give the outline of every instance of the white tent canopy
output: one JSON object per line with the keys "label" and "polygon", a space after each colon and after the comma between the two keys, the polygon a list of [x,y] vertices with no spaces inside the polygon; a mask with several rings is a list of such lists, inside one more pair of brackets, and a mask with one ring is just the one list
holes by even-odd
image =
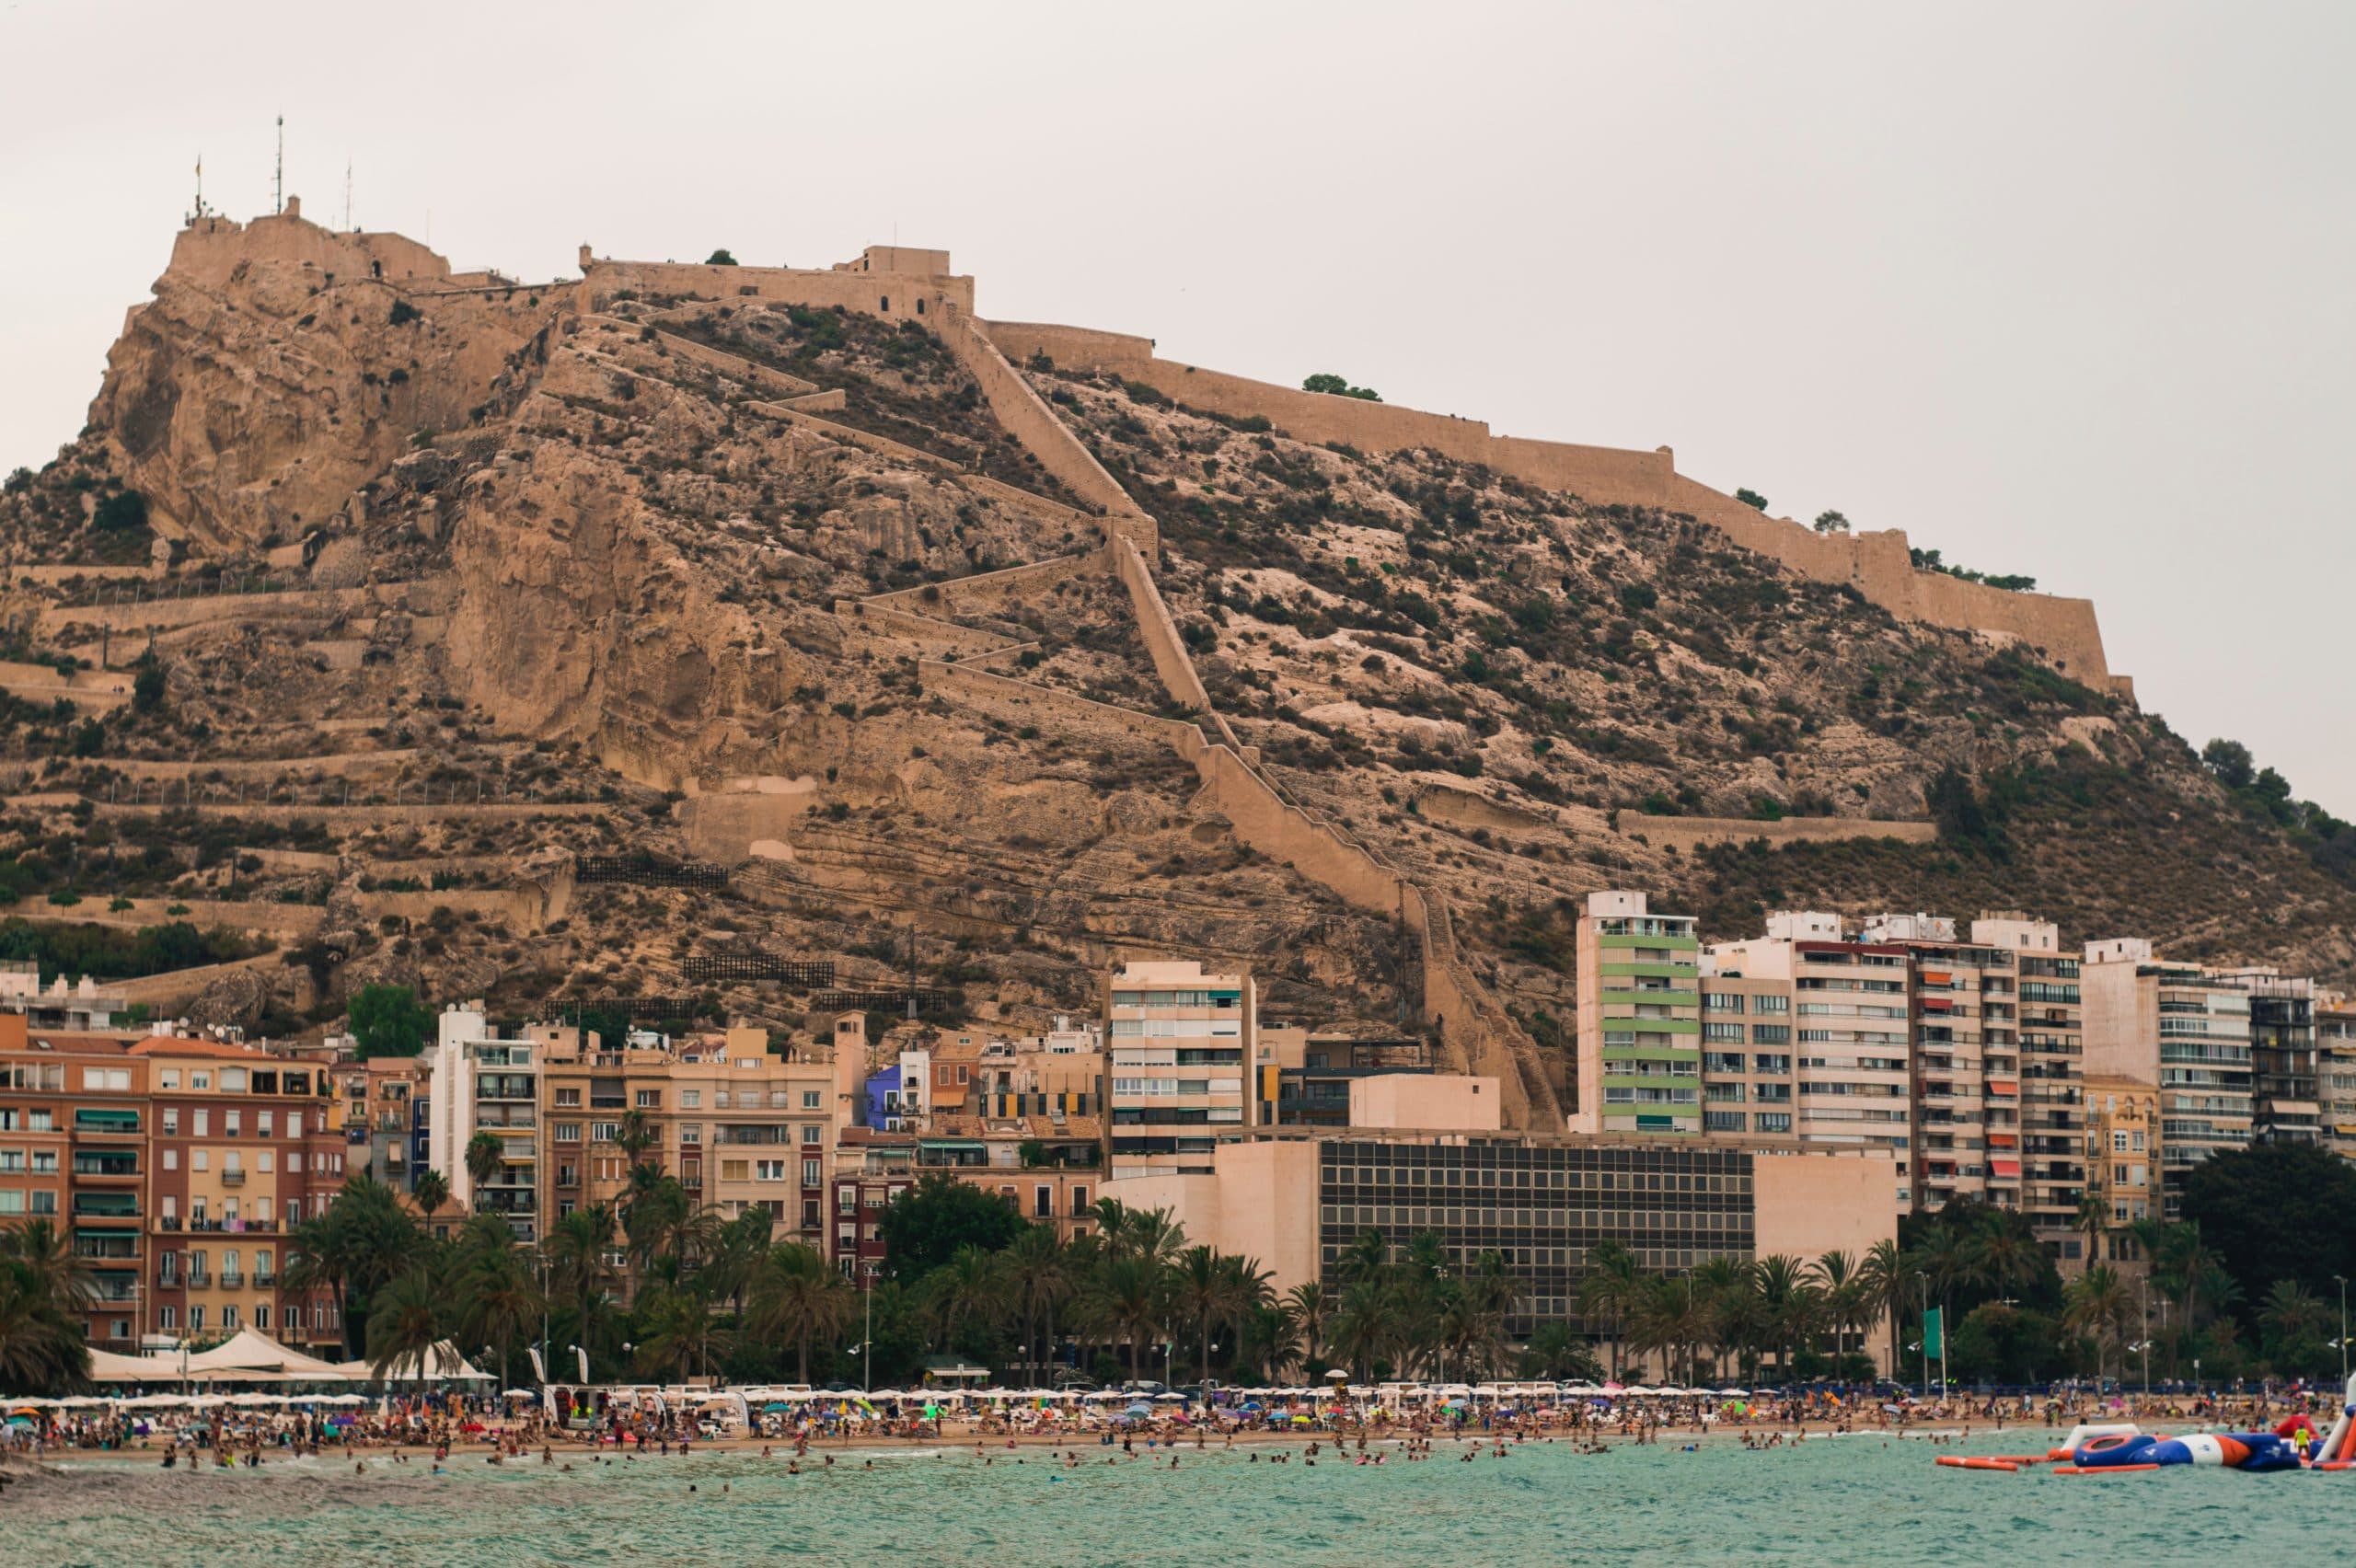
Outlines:
{"label": "white tent canopy", "polygon": [[[398,1361],[387,1366],[385,1382],[492,1381],[491,1375],[472,1366],[451,1341],[438,1341],[428,1354]],[[340,1364],[331,1373],[359,1381],[377,1381],[371,1361],[363,1359]]]}

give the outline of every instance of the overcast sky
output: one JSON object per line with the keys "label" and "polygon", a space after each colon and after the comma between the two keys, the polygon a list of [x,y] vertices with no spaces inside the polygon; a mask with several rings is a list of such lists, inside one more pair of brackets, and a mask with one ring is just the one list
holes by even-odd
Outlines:
{"label": "overcast sky", "polygon": [[40,463],[78,428],[122,316],[162,268],[202,153],[207,201],[235,218],[271,209],[273,116],[286,116],[286,184],[317,220],[341,222],[349,160],[354,220],[529,279],[570,275],[579,242],[617,257],[826,264],[877,240],[950,248],[988,316],[1079,323],[1156,336],[1164,354],[1283,383],[1333,369],[1401,404],[1487,419],[1497,432],[1677,451],[1680,470],[1805,519],[1830,506],[1966,564],[2096,599],[2111,664],[2193,742],[2232,734],[2341,815],[2356,815],[2356,666],[2349,627],[2356,455],[2356,5],[1006,5],[124,6],[11,0],[1,12],[0,466]]}

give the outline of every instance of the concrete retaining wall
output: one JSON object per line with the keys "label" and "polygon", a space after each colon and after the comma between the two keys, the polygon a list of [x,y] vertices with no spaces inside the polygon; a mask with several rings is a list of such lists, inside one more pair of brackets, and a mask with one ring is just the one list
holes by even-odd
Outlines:
{"label": "concrete retaining wall", "polygon": [[1775,821],[1653,815],[1623,811],[1617,816],[1621,835],[1644,837],[1650,845],[1689,850],[1701,846],[1762,840],[1775,846],[1801,843],[1886,839],[1918,844],[1936,842],[1937,826],[1930,822],[1818,817],[1788,817]]}

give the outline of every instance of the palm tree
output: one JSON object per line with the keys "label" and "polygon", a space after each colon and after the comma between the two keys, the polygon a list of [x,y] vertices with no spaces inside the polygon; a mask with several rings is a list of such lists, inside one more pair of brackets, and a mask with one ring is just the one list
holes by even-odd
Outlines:
{"label": "palm tree", "polygon": [[575,1330],[584,1349],[592,1343],[595,1309],[618,1283],[618,1274],[607,1259],[615,1229],[614,1215],[609,1205],[598,1202],[560,1216],[541,1246],[553,1290],[569,1299],[575,1311]]}
{"label": "palm tree", "polygon": [[774,1217],[767,1207],[751,1203],[735,1216],[717,1225],[700,1274],[701,1281],[716,1298],[724,1298],[740,1317],[744,1312],[745,1294],[771,1251]]}
{"label": "palm tree", "polygon": [[[545,1304],[521,1251],[513,1244],[511,1237],[502,1237],[500,1246],[475,1246],[464,1254],[453,1283],[459,1306],[458,1330],[468,1344],[486,1343],[496,1347],[500,1362],[495,1374],[504,1388],[512,1360],[512,1343],[543,1309]],[[480,1216],[503,1232],[506,1225],[495,1216]]]}
{"label": "palm tree", "polygon": [[2085,1235],[2085,1265],[2090,1267],[2101,1260],[2101,1241],[2108,1228],[2110,1216],[2103,1199],[2091,1193],[2081,1196],[2072,1225]]}
{"label": "palm tree", "polygon": [[1305,1361],[1317,1361],[1322,1358],[1329,1300],[1321,1283],[1311,1281],[1294,1286],[1286,1296],[1286,1305],[1292,1314],[1301,1340],[1301,1358]]}
{"label": "palm tree", "polygon": [[353,1297],[363,1302],[420,1262],[428,1245],[426,1234],[388,1187],[363,1174],[352,1176],[325,1211],[299,1223],[288,1236],[284,1288],[299,1296],[326,1291],[335,1301],[347,1353],[354,1348]]}
{"label": "palm tree", "polygon": [[463,1152],[464,1163],[477,1194],[475,1203],[478,1209],[483,1207],[481,1190],[488,1187],[492,1178],[499,1170],[503,1159],[504,1145],[497,1136],[486,1130],[479,1130],[468,1140]]}
{"label": "palm tree", "polygon": [[[633,1108],[624,1113],[618,1122],[614,1142],[620,1147],[634,1170],[649,1164],[642,1157],[660,1143],[660,1132],[649,1121],[643,1111]],[[652,1163],[659,1170],[659,1159]]]}
{"label": "palm tree", "polygon": [[[1022,1325],[1024,1360],[1036,1366],[1041,1359],[1053,1359],[1055,1308],[1070,1296],[1074,1286],[1068,1252],[1051,1226],[1034,1225],[1024,1230],[999,1256],[1002,1277],[1010,1297]],[[1044,1357],[1034,1358],[1035,1332],[1042,1315],[1046,1320],[1047,1340]]]}
{"label": "palm tree", "polygon": [[771,1247],[750,1284],[749,1331],[764,1340],[789,1336],[797,1345],[798,1381],[808,1382],[809,1351],[812,1338],[834,1336],[842,1330],[851,1315],[851,1293],[846,1279],[814,1250],[795,1241]]}
{"label": "palm tree", "polygon": [[1085,1298],[1091,1317],[1128,1343],[1131,1381],[1141,1379],[1141,1349],[1153,1339],[1161,1320],[1163,1299],[1163,1269],[1150,1258],[1132,1254],[1109,1255],[1096,1271]]}
{"label": "palm tree", "polygon": [[1220,1256],[1210,1247],[1196,1245],[1181,1253],[1170,1269],[1168,1286],[1174,1315],[1192,1322],[1198,1330],[1199,1355],[1196,1366],[1198,1379],[1207,1381],[1210,1374],[1209,1349],[1213,1327],[1230,1309],[1230,1283],[1220,1268]]}
{"label": "palm tree", "polygon": [[48,1218],[33,1218],[17,1229],[0,1232],[0,1256],[13,1260],[25,1270],[33,1287],[68,1309],[85,1307],[96,1297],[95,1275],[90,1262],[76,1252],[69,1238]]}
{"label": "palm tree", "polygon": [[1807,1343],[1816,1325],[1822,1306],[1820,1295],[1810,1283],[1798,1259],[1787,1254],[1774,1254],[1758,1261],[1754,1274],[1755,1292],[1765,1314],[1766,1324],[1777,1352],[1779,1375],[1787,1380],[1794,1375],[1796,1347]]}
{"label": "palm tree", "polygon": [[1521,1354],[1519,1369],[1525,1378],[1594,1380],[1600,1378],[1602,1372],[1587,1343],[1572,1334],[1567,1324],[1558,1319],[1537,1324]]}
{"label": "palm tree", "polygon": [[1860,1271],[1854,1253],[1836,1250],[1821,1253],[1809,1267],[1809,1282],[1819,1290],[1826,1319],[1834,1335],[1833,1354],[1836,1364],[1846,1352],[1846,1334],[1863,1310],[1863,1293],[1860,1287]]}
{"label": "palm tree", "polygon": [[639,1367],[645,1372],[675,1368],[680,1381],[686,1381],[698,1365],[708,1366],[714,1354],[724,1355],[735,1339],[735,1334],[720,1324],[711,1312],[710,1300],[693,1288],[664,1284],[650,1288],[641,1309],[641,1340],[636,1354]]}
{"label": "palm tree", "polygon": [[1007,1299],[998,1266],[998,1255],[974,1245],[960,1247],[946,1263],[927,1277],[941,1349],[948,1350],[959,1325],[970,1318],[995,1322]]}
{"label": "palm tree", "polygon": [[2063,1327],[2094,1337],[2096,1348],[2096,1377],[2101,1378],[2107,1370],[2106,1347],[2121,1337],[2118,1331],[2128,1321],[2134,1303],[2114,1269],[2097,1263],[2071,1283],[2064,1292]]}
{"label": "palm tree", "polygon": [[1897,1377],[1900,1361],[1900,1326],[1915,1296],[1912,1268],[1894,1239],[1885,1238],[1869,1249],[1860,1268],[1859,1283],[1863,1297],[1874,1315],[1887,1323],[1889,1340],[1889,1357],[1887,1370],[1891,1377]]}
{"label": "palm tree", "polygon": [[1973,1241],[1976,1253],[1976,1282],[2004,1297],[2035,1283],[2044,1273],[2048,1258],[2027,1216],[2010,1209],[1992,1208],[1984,1216],[1982,1228]]}
{"label": "palm tree", "polygon": [[418,1173],[412,1184],[412,1196],[430,1227],[433,1216],[449,1200],[449,1183],[439,1170],[429,1168]]}
{"label": "palm tree", "polygon": [[2273,1285],[2260,1309],[2259,1318],[2273,1337],[2277,1371],[2289,1375],[2307,1369],[2284,1363],[2295,1359],[2301,1351],[2312,1348],[2322,1340],[2332,1322],[2331,1313],[2323,1301],[2295,1280],[2279,1280]]}
{"label": "palm tree", "polygon": [[1273,1304],[1250,1309],[1239,1326],[1235,1366],[1256,1378],[1274,1382],[1282,1377],[1285,1370],[1299,1362],[1302,1355],[1302,1341],[1299,1317],[1289,1305]]}
{"label": "palm tree", "polygon": [[1338,1279],[1345,1285],[1381,1282],[1388,1277],[1391,1267],[1389,1248],[1380,1230],[1369,1228],[1359,1231],[1343,1252],[1337,1269]]}
{"label": "palm tree", "polygon": [[48,1396],[61,1395],[85,1384],[91,1366],[84,1328],[75,1309],[77,1302],[57,1281],[0,1247],[0,1385],[23,1393]]}
{"label": "palm tree", "polygon": [[1622,1326],[1641,1292],[1640,1272],[1633,1253],[1620,1242],[1607,1239],[1595,1246],[1588,1253],[1590,1271],[1580,1282],[1578,1295],[1582,1314],[1606,1314],[1612,1324],[1611,1375],[1616,1381],[1622,1375]]}
{"label": "palm tree", "polygon": [[1358,1381],[1370,1380],[1375,1364],[1396,1338],[1400,1324],[1392,1291],[1371,1281],[1348,1286],[1342,1297],[1333,1328],[1334,1345]]}
{"label": "palm tree", "polygon": [[422,1376],[437,1344],[446,1336],[440,1313],[447,1297],[430,1271],[421,1266],[406,1273],[374,1296],[367,1318],[367,1343],[372,1376],[381,1381],[390,1373],[413,1378]]}

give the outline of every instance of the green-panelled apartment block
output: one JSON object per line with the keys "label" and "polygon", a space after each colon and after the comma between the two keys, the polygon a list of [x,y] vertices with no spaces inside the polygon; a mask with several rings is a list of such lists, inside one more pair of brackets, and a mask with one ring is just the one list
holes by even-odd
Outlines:
{"label": "green-panelled apartment block", "polygon": [[1576,1131],[1637,1136],[1699,1136],[1703,1128],[1699,948],[1694,917],[1651,913],[1641,893],[1611,892],[1590,894],[1577,932],[1578,1057],[1572,1126]]}

